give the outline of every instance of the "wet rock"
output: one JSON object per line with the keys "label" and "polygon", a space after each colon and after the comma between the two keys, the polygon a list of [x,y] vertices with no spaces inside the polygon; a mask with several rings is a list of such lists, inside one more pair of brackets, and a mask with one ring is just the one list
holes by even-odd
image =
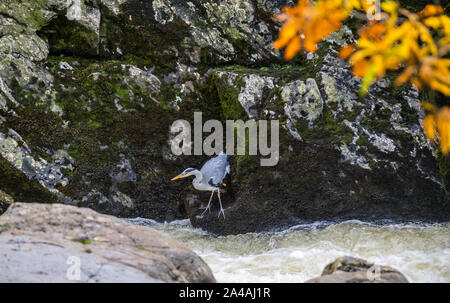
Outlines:
{"label": "wet rock", "polygon": [[17,169],[25,174],[28,178],[38,180],[40,184],[50,192],[60,197],[60,199],[67,203],[71,203],[71,199],[66,197],[56,189],[57,185],[66,186],[69,180],[63,175],[62,171],[73,171],[73,160],[64,150],[56,151],[51,162],[41,158],[37,160],[32,156],[31,151],[20,135],[12,129],[9,129],[7,136],[0,132],[0,156],[1,156],[8,161]]}
{"label": "wet rock", "polygon": [[2,262],[0,266],[1,273],[0,281],[5,282],[216,282],[209,268],[200,257],[176,241],[161,233],[147,227],[138,226],[113,217],[99,214],[89,209],[56,204],[15,203],[0,218],[0,252],[6,262]]}
{"label": "wet rock", "polygon": [[6,211],[5,207],[10,204],[8,201],[19,200],[25,202],[40,201],[50,203],[54,203],[59,201],[58,197],[53,193],[45,188],[41,183],[35,179],[31,178],[19,170],[5,159],[0,157],[0,178],[1,190],[6,194],[3,198],[3,211]]}
{"label": "wet rock", "polygon": [[[279,27],[271,18],[287,1],[189,1],[167,0],[149,1],[127,0],[53,1],[22,1],[22,7],[10,2],[0,4],[0,30],[5,42],[0,48],[0,166],[0,188],[16,201],[64,201],[122,217],[146,217],[162,221],[191,218],[193,224],[218,234],[249,232],[285,227],[301,220],[382,219],[405,220],[448,220],[450,212],[445,190],[450,175],[442,157],[436,155],[433,147],[423,134],[419,91],[406,87],[397,88],[388,80],[375,83],[364,100],[358,94],[361,81],[353,76],[350,66],[336,56],[339,44],[352,42],[347,27],[322,43],[316,54],[301,53],[287,64],[271,46]],[[280,161],[276,167],[260,167],[260,156],[240,155],[230,156],[231,170],[222,199],[226,208],[226,220],[217,220],[217,212],[201,218],[199,207],[209,199],[209,193],[194,191],[189,181],[169,182],[172,177],[187,167],[200,168],[209,156],[175,156],[170,152],[171,123],[179,119],[192,121],[194,111],[202,111],[204,120],[215,119],[225,124],[225,120],[276,119],[280,121]]]}
{"label": "wet rock", "polygon": [[97,56],[100,52],[101,33],[100,32],[101,28],[102,14],[108,14],[117,15],[120,11],[120,5],[125,2],[122,0],[97,0],[89,1],[76,0],[72,1],[58,1],[59,7],[55,8],[54,0],[44,6],[51,18],[47,18],[44,23],[38,28],[39,32],[48,38],[50,46],[51,52],[87,56]]}
{"label": "wet rock", "polygon": [[370,263],[365,260],[346,256],[337,259],[333,262],[327,265],[324,269],[321,276],[316,278],[311,279],[305,282],[308,283],[408,283],[408,281],[402,273],[388,266],[381,266],[376,264]]}
{"label": "wet rock", "polygon": [[[124,3],[124,10],[129,16],[128,21],[139,26],[144,33],[165,30],[160,26],[177,27],[179,31],[178,41],[165,40],[171,44],[171,54],[185,64],[211,64],[230,63],[238,61],[254,63],[266,61],[270,58],[275,59],[277,52],[271,46],[273,39],[272,32],[273,24],[268,24],[259,17],[260,10],[270,12],[260,4],[256,5],[251,1],[246,0],[234,1],[208,2],[194,1],[187,2],[168,0],[156,0],[146,4],[133,0]],[[119,47],[125,54],[131,50],[127,42],[118,40],[112,41],[110,35],[120,34],[115,30],[106,32],[107,44],[114,44],[114,47],[107,47],[106,53],[115,54],[113,49]],[[141,19],[144,13],[146,19]],[[161,52],[156,47],[155,52]],[[154,42],[144,43],[148,45]]]}
{"label": "wet rock", "polygon": [[14,201],[12,197],[1,190],[0,191],[0,214],[4,213],[7,209]]}
{"label": "wet rock", "polygon": [[68,21],[75,21],[81,25],[85,30],[86,38],[79,42],[84,42],[89,44],[89,47],[93,48],[94,54],[98,54],[99,40],[99,34],[101,17],[101,13],[99,8],[94,5],[92,6],[92,2],[88,5],[89,2],[78,0],[73,0],[72,5],[67,8],[66,17]]}

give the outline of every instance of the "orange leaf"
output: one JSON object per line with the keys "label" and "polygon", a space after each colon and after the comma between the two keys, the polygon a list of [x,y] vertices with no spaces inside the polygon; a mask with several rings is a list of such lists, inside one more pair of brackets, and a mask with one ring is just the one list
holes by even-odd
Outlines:
{"label": "orange leaf", "polygon": [[353,67],[353,71],[355,75],[361,78],[365,75],[367,70],[368,70],[369,65],[369,61],[363,59],[356,62],[355,63]]}
{"label": "orange leaf", "polygon": [[429,4],[425,6],[425,7],[422,11],[418,13],[419,17],[425,17],[437,15],[443,13],[443,8],[439,5],[435,5]]}
{"label": "orange leaf", "polygon": [[341,48],[339,53],[339,57],[343,59],[347,58],[354,52],[355,48],[353,45],[346,45]]}
{"label": "orange leaf", "polygon": [[430,140],[434,141],[436,134],[436,127],[435,118],[433,114],[430,114],[426,116],[423,121],[424,130],[426,135]]}
{"label": "orange leaf", "polygon": [[295,23],[294,21],[290,21],[285,24],[281,27],[279,38],[274,42],[273,47],[277,49],[279,49],[283,47],[295,36],[297,32],[296,28]]}
{"label": "orange leaf", "polygon": [[367,27],[364,28],[363,31],[360,36],[362,38],[375,41],[378,42],[386,31],[386,27],[384,24],[380,23],[373,23]]}
{"label": "orange leaf", "polygon": [[422,82],[416,77],[415,77],[411,79],[411,82],[416,86],[418,90],[421,90],[422,88]]}
{"label": "orange leaf", "polygon": [[450,108],[446,106],[445,106],[438,111],[437,118],[436,117],[437,123],[437,129],[439,133],[439,138],[441,150],[443,154],[447,154],[450,150]]}
{"label": "orange leaf", "polygon": [[395,83],[397,85],[401,85],[407,82],[415,72],[415,67],[413,66],[409,66],[396,78]]}
{"label": "orange leaf", "polygon": [[295,36],[290,42],[286,48],[284,56],[285,60],[289,60],[291,59],[300,51],[301,47],[301,40],[299,36]]}
{"label": "orange leaf", "polygon": [[311,39],[305,38],[304,46],[305,48],[308,52],[312,52],[313,53],[317,51],[317,46],[315,42]]}

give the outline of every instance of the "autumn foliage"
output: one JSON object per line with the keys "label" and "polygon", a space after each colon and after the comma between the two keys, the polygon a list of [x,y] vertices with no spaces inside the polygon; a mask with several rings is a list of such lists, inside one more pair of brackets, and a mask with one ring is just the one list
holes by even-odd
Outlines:
{"label": "autumn foliage", "polygon": [[[396,1],[386,1],[381,4],[380,20],[366,20],[365,26],[360,30],[358,39],[355,45],[346,45],[341,48],[339,56],[348,60],[353,67],[353,71],[355,75],[362,78],[361,95],[364,96],[370,88],[371,84],[385,76],[387,71],[399,71],[399,75],[394,82],[398,85],[410,82],[419,89],[426,87],[439,92],[446,96],[450,96],[450,21],[450,17],[444,14],[442,7],[437,5],[427,5],[420,13],[413,13],[400,7]],[[275,20],[283,22],[278,38],[274,43],[274,48],[278,49],[285,48],[284,56],[286,60],[290,60],[302,49],[311,52],[317,51],[317,44],[332,33],[340,29],[344,21],[354,12],[364,15],[370,8],[367,0],[318,0],[314,2],[310,0],[299,0],[297,5],[293,7],[285,7],[282,14],[276,16]],[[442,152],[446,155],[450,150],[450,107],[444,106],[438,110],[431,99],[423,104],[428,113],[423,122],[426,135],[431,140],[435,141],[439,140]]]}

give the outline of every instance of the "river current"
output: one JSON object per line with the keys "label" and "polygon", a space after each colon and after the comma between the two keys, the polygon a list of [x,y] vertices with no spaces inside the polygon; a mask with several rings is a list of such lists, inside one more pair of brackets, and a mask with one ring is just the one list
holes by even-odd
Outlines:
{"label": "river current", "polygon": [[372,224],[354,220],[338,223],[324,222],[297,225],[283,231],[245,234],[216,237],[201,229],[193,228],[188,220],[181,220],[168,223],[159,223],[149,219],[135,218],[126,220],[136,224],[150,226],[169,235],[173,238],[183,243],[202,257],[212,270],[218,282],[302,282],[320,275],[324,267],[338,257],[345,255],[362,258],[378,264],[391,266],[403,273],[410,282],[450,282],[450,223],[440,224],[423,224],[419,223],[403,224]]}

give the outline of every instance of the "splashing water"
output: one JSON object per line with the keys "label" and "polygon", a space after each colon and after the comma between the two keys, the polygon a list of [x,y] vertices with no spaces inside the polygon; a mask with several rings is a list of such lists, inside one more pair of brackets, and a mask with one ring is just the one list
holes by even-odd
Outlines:
{"label": "splashing water", "polygon": [[393,224],[383,225],[371,224],[353,220],[340,223],[320,222],[312,224],[297,225],[281,232],[252,233],[222,237],[215,237],[200,229],[193,228],[188,220],[181,220],[168,223],[158,223],[150,219],[136,218],[126,220],[136,224],[149,226],[166,233],[175,239],[183,243],[202,257],[212,270],[218,282],[302,282],[320,275],[325,266],[339,257],[345,255],[362,258],[377,264],[391,266],[404,274],[410,282],[450,282],[450,223],[440,224]]}

